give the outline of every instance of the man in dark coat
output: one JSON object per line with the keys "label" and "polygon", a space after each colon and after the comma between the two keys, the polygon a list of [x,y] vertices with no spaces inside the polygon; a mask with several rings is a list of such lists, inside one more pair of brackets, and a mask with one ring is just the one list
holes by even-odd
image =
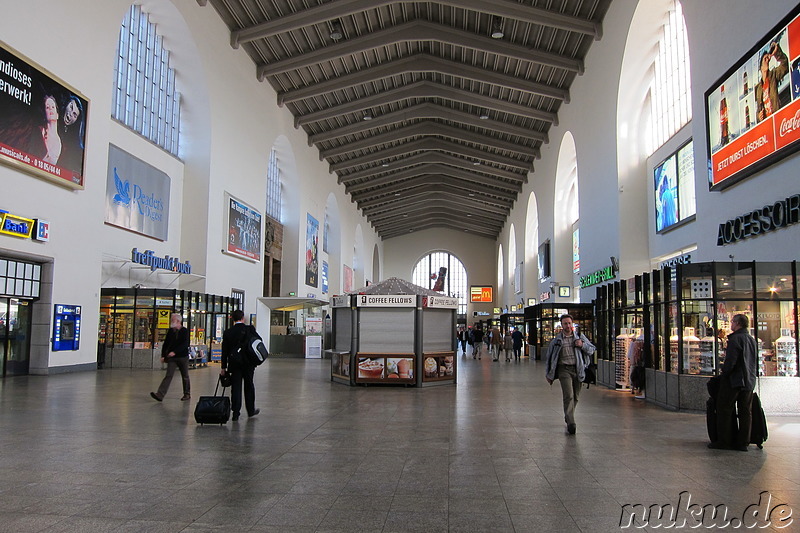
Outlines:
{"label": "man in dark coat", "polygon": [[260,411],[255,405],[255,390],[253,381],[255,368],[244,355],[239,353],[240,348],[243,349],[243,342],[248,329],[252,327],[244,324],[244,312],[238,309],[233,311],[231,316],[235,324],[223,333],[220,375],[224,375],[229,372],[232,380],[231,389],[231,398],[232,420],[236,422],[239,418],[242,405],[242,393],[244,392],[245,407],[249,417],[256,416]]}
{"label": "man in dark coat", "polygon": [[[755,339],[748,333],[749,319],[746,315],[736,314],[731,321],[732,332],[727,339],[727,347],[720,377],[720,384],[716,402],[718,441],[710,443],[708,447],[714,449],[732,449],[742,451],[748,451],[751,428],[751,405],[756,381],[757,363],[756,359],[757,347]],[[734,440],[732,422],[734,405],[738,413],[738,431]]]}

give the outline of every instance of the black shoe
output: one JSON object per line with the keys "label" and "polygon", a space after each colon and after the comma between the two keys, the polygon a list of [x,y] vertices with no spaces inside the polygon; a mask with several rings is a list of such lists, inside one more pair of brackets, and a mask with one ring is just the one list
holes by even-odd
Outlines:
{"label": "black shoe", "polygon": [[257,416],[260,412],[260,408],[256,408],[252,413],[247,416],[252,417],[253,417]]}
{"label": "black shoe", "polygon": [[718,442],[712,442],[706,446],[710,449],[730,449],[730,448]]}
{"label": "black shoe", "polygon": [[163,397],[159,396],[157,393],[151,392],[150,391],[150,396],[157,401],[160,402],[163,400]]}
{"label": "black shoe", "polygon": [[239,414],[234,414],[232,417],[232,421],[234,421],[234,422],[239,420],[240,416]]}
{"label": "black shoe", "polygon": [[576,432],[576,424],[572,423],[574,424],[568,424],[567,426],[567,430],[570,435],[574,435]]}
{"label": "black shoe", "polygon": [[191,399],[191,397],[189,393],[185,394],[181,397],[181,401],[186,401]]}

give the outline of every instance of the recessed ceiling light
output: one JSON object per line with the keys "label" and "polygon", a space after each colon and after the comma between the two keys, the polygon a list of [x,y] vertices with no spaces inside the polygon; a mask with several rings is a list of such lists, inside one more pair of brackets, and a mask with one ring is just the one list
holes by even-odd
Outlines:
{"label": "recessed ceiling light", "polygon": [[474,166],[478,166],[482,163],[479,161],[474,161],[473,164]]}
{"label": "recessed ceiling light", "polygon": [[491,37],[495,39],[500,39],[504,37],[503,26],[503,22],[502,18],[498,17],[494,17],[492,21]]}
{"label": "recessed ceiling light", "polygon": [[382,165],[380,166],[384,167],[388,167],[389,165],[389,163],[382,163]]}
{"label": "recessed ceiling light", "polygon": [[371,111],[365,111],[361,119],[366,121],[368,120],[372,120],[373,118]]}
{"label": "recessed ceiling light", "polygon": [[400,194],[401,193],[398,192],[394,193],[394,196],[400,196]]}
{"label": "recessed ceiling light", "polygon": [[470,198],[471,197],[473,197],[476,195],[473,193],[469,193]]}
{"label": "recessed ceiling light", "polygon": [[489,116],[488,111],[484,110],[483,110],[479,116],[479,119],[484,120],[490,119],[489,118]]}
{"label": "recessed ceiling light", "polygon": [[330,39],[337,41],[343,38],[343,32],[340,20],[334,20],[331,25],[331,30],[329,34]]}

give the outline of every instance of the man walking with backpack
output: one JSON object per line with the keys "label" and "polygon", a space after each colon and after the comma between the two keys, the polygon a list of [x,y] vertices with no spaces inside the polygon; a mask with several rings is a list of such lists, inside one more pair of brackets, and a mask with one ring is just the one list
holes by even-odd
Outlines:
{"label": "man walking with backpack", "polygon": [[255,405],[255,391],[253,379],[255,367],[244,352],[245,348],[244,341],[251,326],[244,325],[244,311],[236,309],[232,312],[233,326],[229,328],[223,333],[220,375],[230,374],[232,382],[231,387],[231,397],[232,421],[238,421],[242,405],[242,393],[244,392],[245,407],[249,417],[257,416],[260,411]]}
{"label": "man walking with backpack", "polygon": [[551,342],[546,353],[546,379],[550,385],[558,378],[562,389],[563,406],[567,431],[571,435],[576,434],[576,425],[574,414],[581,388],[581,384],[585,378],[585,370],[589,365],[596,347],[583,335],[576,331],[571,315],[565,314],[560,317],[562,330]]}

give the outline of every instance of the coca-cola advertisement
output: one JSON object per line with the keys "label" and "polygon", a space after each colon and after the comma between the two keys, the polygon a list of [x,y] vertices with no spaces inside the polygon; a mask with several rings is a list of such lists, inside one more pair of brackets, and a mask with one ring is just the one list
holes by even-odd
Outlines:
{"label": "coca-cola advertisement", "polygon": [[797,7],[705,93],[706,111],[706,125],[708,133],[709,185],[710,190],[723,189],[763,169],[800,148],[800,44],[800,7]]}

